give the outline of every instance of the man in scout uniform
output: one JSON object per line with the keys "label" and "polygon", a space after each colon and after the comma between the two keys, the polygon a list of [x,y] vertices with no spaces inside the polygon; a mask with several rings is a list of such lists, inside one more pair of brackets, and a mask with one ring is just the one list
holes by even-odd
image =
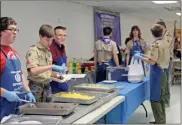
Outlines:
{"label": "man in scout uniform", "polygon": [[120,67],[119,65],[118,56],[118,52],[116,44],[112,39],[111,41],[112,29],[111,27],[104,27],[103,30],[104,37],[101,37],[97,42],[96,40],[94,51],[94,61],[96,69],[96,82],[100,82],[101,81],[106,80],[106,69],[109,65],[111,66],[115,66]]}
{"label": "man in scout uniform", "polygon": [[50,84],[50,80],[52,72],[52,70],[54,70],[58,72],[64,72],[65,68],[61,66],[53,65],[52,64],[52,56],[49,50],[49,46],[51,45],[53,39],[54,33],[52,26],[48,25],[42,25],[39,30],[40,40],[37,44],[32,46],[27,53],[26,57],[27,61],[28,78],[30,81],[29,85],[31,90],[35,92],[36,100],[39,102],[50,102],[51,100],[50,94],[51,94]]}
{"label": "man in scout uniform", "polygon": [[147,63],[151,65],[150,72],[150,95],[151,105],[154,116],[155,121],[149,123],[158,124],[165,124],[166,122],[165,102],[165,97],[164,97],[166,89],[167,81],[167,71],[169,64],[170,59],[169,58],[170,51],[168,46],[166,46],[166,41],[162,38],[163,30],[161,26],[159,25],[154,25],[151,29],[152,34],[155,39],[155,40],[152,44],[149,51],[145,56],[142,54],[135,54],[134,57],[136,59],[141,59]]}
{"label": "man in scout uniform", "polygon": [[171,75],[170,76],[171,72],[171,69],[173,54],[174,43],[172,42],[174,41],[173,38],[172,34],[168,31],[166,25],[164,21],[160,19],[156,24],[160,25],[163,29],[163,39],[165,40],[166,44],[169,48],[170,50],[170,54],[169,56],[170,60],[168,70],[168,74],[167,74],[168,76],[167,85],[166,87],[165,100],[166,107],[169,107],[170,105],[170,89]]}

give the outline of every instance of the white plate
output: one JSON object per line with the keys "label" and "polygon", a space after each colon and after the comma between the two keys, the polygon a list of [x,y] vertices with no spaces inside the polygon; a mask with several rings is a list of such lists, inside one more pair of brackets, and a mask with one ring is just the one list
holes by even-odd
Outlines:
{"label": "white plate", "polygon": [[111,84],[113,83],[116,83],[118,81],[112,80],[106,80],[102,82],[106,83]]}
{"label": "white plate", "polygon": [[83,78],[87,75],[85,74],[68,74],[66,75],[72,78],[72,79]]}
{"label": "white plate", "polygon": [[37,121],[22,121],[24,122],[20,122],[20,124],[43,124],[41,122]]}
{"label": "white plate", "polygon": [[53,77],[51,77],[51,80],[61,83],[63,83],[72,79],[83,78],[84,78],[86,74],[63,74],[65,75],[61,75],[65,78],[61,80]]}
{"label": "white plate", "polygon": [[63,83],[67,81],[71,80],[71,77],[67,75],[63,75],[62,74],[63,78],[62,80],[52,77],[51,78],[52,80],[60,83]]}

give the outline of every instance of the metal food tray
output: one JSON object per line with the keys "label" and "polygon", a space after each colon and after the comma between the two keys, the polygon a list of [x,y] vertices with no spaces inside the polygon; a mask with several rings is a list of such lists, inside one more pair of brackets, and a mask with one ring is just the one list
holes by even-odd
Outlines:
{"label": "metal food tray", "polygon": [[[111,93],[103,92],[89,91],[84,90],[80,90],[79,92],[84,94],[91,95],[95,96],[100,99],[108,96],[112,94]],[[77,92],[78,92],[78,91],[77,90]]]}
{"label": "metal food tray", "polygon": [[[74,110],[78,105],[79,104],[71,103],[36,103],[34,104],[36,107],[37,108],[33,107],[32,106],[29,102],[28,104],[24,104],[26,105],[19,106],[20,112],[21,114],[42,115],[60,115],[62,116],[67,115],[73,112]],[[53,106],[56,108],[49,108]]]}
{"label": "metal food tray", "polygon": [[18,121],[18,122],[30,120],[42,122],[40,123],[45,124],[71,124],[73,123],[80,118],[97,108],[102,105],[109,101],[118,95],[119,95],[119,89],[117,89],[117,90],[111,93],[107,93],[99,92],[89,91],[89,93],[96,93],[99,97],[103,97],[96,102],[90,105],[79,105],[75,108],[74,112],[68,115],[64,116],[56,116],[40,115],[19,115],[18,117],[12,118],[11,119],[6,121],[5,124],[11,124],[11,122]]}
{"label": "metal food tray", "polygon": [[89,113],[100,106],[111,100],[115,97],[119,95],[119,89],[116,89],[115,91],[111,93],[107,93],[99,92],[90,91],[88,92],[87,90],[87,93],[95,93],[101,97],[98,101],[90,105],[80,105],[77,107],[76,107],[75,111],[71,114],[62,118],[64,119],[58,123],[61,124],[59,123],[63,124],[61,123],[67,124],[71,124],[80,118]]}
{"label": "metal food tray", "polygon": [[[12,117],[11,118],[6,120],[3,124],[24,124],[21,122],[31,121],[35,121],[39,122],[43,124],[55,124],[63,120],[63,116],[56,116],[40,115],[20,115]],[[26,124],[28,124],[27,122]]]}
{"label": "metal food tray", "polygon": [[80,99],[68,98],[60,97],[56,97],[56,95],[55,93],[52,97],[52,101],[55,102],[66,102],[73,103],[84,104],[88,104],[86,105],[91,104],[99,100],[100,97],[97,95],[93,93],[90,93],[88,94],[84,92],[80,91],[74,91],[74,92],[83,94],[87,94],[89,96],[95,96],[95,98],[88,100],[84,99]]}
{"label": "metal food tray", "polygon": [[[107,93],[112,92],[117,88],[115,86],[111,86],[107,85],[97,84],[98,85],[105,86],[102,88],[96,88],[92,87],[94,88],[87,87],[85,87],[90,85],[92,84],[88,84],[84,83],[79,85],[74,86],[75,90],[83,90],[94,91],[105,92],[109,92]],[[94,83],[93,85],[95,85]]]}

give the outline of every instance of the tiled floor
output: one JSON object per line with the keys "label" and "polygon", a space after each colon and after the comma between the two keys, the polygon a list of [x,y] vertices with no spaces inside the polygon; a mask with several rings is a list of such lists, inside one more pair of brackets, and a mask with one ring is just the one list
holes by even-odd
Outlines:
{"label": "tiled floor", "polygon": [[[167,115],[166,120],[167,118],[167,123],[165,124],[180,124],[180,110],[181,112],[180,105],[181,93],[180,89],[181,91],[181,86],[179,85],[173,85],[171,88],[171,103],[169,108],[166,108],[166,113]],[[145,114],[145,112],[142,106],[139,107],[133,114],[130,118],[128,124],[147,124],[151,121],[154,121],[153,114],[151,108],[150,102],[148,101],[147,100],[144,104],[148,112],[148,116],[146,119]]]}

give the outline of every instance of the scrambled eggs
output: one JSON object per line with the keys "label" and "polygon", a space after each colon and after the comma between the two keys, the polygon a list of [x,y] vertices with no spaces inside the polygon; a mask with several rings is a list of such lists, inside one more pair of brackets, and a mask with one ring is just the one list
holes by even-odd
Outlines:
{"label": "scrambled eggs", "polygon": [[57,97],[72,98],[75,99],[82,99],[89,100],[95,98],[95,96],[91,96],[84,94],[72,92],[65,93],[67,92],[64,92],[56,94]]}

